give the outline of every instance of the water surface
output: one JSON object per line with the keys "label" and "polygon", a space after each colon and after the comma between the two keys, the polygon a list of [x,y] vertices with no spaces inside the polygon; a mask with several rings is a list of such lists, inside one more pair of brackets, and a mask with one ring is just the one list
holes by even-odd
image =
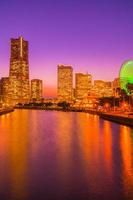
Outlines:
{"label": "water surface", "polygon": [[84,113],[61,112],[53,111],[19,110],[0,117],[0,200],[47,200],[51,199],[66,200],[84,199],[97,200],[124,200],[133,199],[133,130],[128,127],[120,125],[107,121],[101,119],[97,116]]}

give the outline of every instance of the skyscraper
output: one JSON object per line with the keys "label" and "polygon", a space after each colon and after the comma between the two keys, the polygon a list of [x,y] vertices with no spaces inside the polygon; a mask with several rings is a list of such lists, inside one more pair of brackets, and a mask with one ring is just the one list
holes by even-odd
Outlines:
{"label": "skyscraper", "polygon": [[10,101],[16,104],[17,103],[27,103],[29,100],[30,96],[29,77],[29,70],[28,51],[28,42],[23,39],[23,37],[19,37],[18,39],[11,39],[11,50],[10,63],[9,82],[9,97]]}
{"label": "skyscraper", "polygon": [[64,101],[62,100],[67,101],[72,100],[73,96],[73,68],[70,66],[58,65],[58,99]]}
{"label": "skyscraper", "polygon": [[38,79],[32,79],[31,82],[31,100],[33,100],[37,101],[41,100],[43,91],[43,85],[42,80]]}
{"label": "skyscraper", "polygon": [[90,74],[76,73],[75,76],[75,97],[78,99],[82,99],[88,97],[90,89],[91,89],[92,85],[92,76]]}

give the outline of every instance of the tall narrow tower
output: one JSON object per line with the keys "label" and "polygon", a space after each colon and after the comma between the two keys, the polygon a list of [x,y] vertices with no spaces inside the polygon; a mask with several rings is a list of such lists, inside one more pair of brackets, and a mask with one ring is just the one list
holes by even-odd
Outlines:
{"label": "tall narrow tower", "polygon": [[58,65],[58,73],[57,71],[58,75],[58,99],[63,101],[67,101],[72,100],[73,96],[73,68],[70,66]]}
{"label": "tall narrow tower", "polygon": [[38,79],[32,79],[31,82],[31,100],[34,101],[32,100],[39,101],[40,101],[42,97],[43,89],[43,84],[42,80]]}
{"label": "tall narrow tower", "polygon": [[29,77],[29,70],[28,51],[28,42],[23,39],[23,37],[19,37],[18,39],[11,39],[11,50],[10,63],[9,82],[9,90],[8,95],[9,93],[9,99],[14,103],[26,103],[29,101],[30,97]]}

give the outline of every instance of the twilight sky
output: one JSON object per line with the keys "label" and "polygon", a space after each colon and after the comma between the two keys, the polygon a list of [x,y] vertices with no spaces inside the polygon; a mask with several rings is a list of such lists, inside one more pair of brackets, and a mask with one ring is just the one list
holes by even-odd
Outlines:
{"label": "twilight sky", "polygon": [[125,60],[133,58],[133,0],[0,0],[0,77],[4,76],[8,76],[9,72],[10,42],[10,37],[18,38],[21,34],[24,38],[24,39],[29,41],[29,46],[30,78],[39,78],[43,80],[44,84],[44,94],[47,96],[54,96],[56,93],[57,71],[57,64],[68,64],[73,66],[75,72],[91,73],[94,79],[112,80],[118,76],[119,70],[121,65]]}

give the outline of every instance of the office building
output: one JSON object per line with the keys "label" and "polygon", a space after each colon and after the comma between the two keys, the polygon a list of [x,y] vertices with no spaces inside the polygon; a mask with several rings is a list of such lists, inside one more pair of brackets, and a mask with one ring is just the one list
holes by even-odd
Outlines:
{"label": "office building", "polygon": [[0,81],[0,92],[1,98],[3,102],[8,102],[8,97],[9,83],[9,77],[2,77]]}
{"label": "office building", "polygon": [[19,37],[18,39],[11,39],[11,50],[10,63],[9,82],[9,97],[10,101],[14,103],[14,104],[19,103],[25,103],[29,102],[30,96],[29,76],[29,70],[28,51],[28,42],[23,39],[23,37]]}
{"label": "office building", "polygon": [[102,97],[108,97],[113,96],[113,94],[112,83],[110,82],[106,82],[102,80],[94,80],[94,84],[91,90],[91,95],[92,95],[99,98]]}
{"label": "office building", "polygon": [[58,92],[57,90],[58,95],[58,99],[64,101],[69,101],[70,99],[70,102],[73,98],[73,68],[70,66],[58,65]]}
{"label": "office building", "polygon": [[92,86],[92,76],[90,74],[76,73],[75,76],[75,93],[76,99],[80,99],[87,98],[90,93],[90,90]]}
{"label": "office building", "polygon": [[32,79],[31,82],[31,101],[40,101],[42,99],[43,91],[43,84],[42,80],[38,79]]}

